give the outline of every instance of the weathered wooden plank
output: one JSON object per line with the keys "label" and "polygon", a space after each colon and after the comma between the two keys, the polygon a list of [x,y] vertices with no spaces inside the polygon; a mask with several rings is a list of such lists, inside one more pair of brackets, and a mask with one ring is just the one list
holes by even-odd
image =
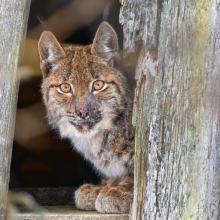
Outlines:
{"label": "weathered wooden plank", "polygon": [[[134,117],[133,121],[136,127],[136,152],[144,152],[143,148],[147,148],[147,160],[142,157],[136,155],[135,178],[136,184],[134,206],[134,213],[141,213],[141,208],[137,205],[144,202],[143,219],[219,219],[220,211],[220,119],[219,105],[220,101],[220,78],[219,74],[220,60],[219,54],[220,48],[220,6],[220,1],[204,0],[185,1],[181,0],[156,1],[134,0],[122,1],[123,6],[121,10],[120,20],[123,25],[125,40],[124,46],[127,53],[135,52],[142,41],[138,67],[136,71],[137,85]],[[146,180],[145,202],[141,197],[141,185],[137,183]],[[143,163],[147,162],[146,175],[141,176],[141,170],[138,165]],[[133,219],[141,219],[140,214],[134,214]],[[143,134],[145,130],[149,130],[149,137]],[[146,143],[149,139],[148,149]],[[142,96],[143,98],[139,105]]]}
{"label": "weathered wooden plank", "polygon": [[220,5],[220,1],[217,1],[216,4],[212,5],[213,10],[210,12],[214,13],[212,16],[214,27],[213,36],[214,34],[213,59],[209,61],[212,62],[212,67],[210,77],[211,75],[210,83],[211,89],[209,98],[210,104],[210,121],[211,125],[210,136],[210,145],[209,149],[210,153],[210,159],[208,179],[207,200],[207,205],[208,216],[212,219],[219,219],[220,213],[220,134],[220,110],[219,106],[220,100],[220,76],[219,72],[220,68]]}
{"label": "weathered wooden plank", "polygon": [[[0,55],[1,53],[0,60],[0,117],[0,189],[6,192],[8,188],[11,156],[12,144],[14,129],[15,115],[17,100],[17,93],[18,89],[19,81],[17,74],[17,68],[22,61],[28,16],[30,4],[30,0],[0,0]],[[3,217],[3,208],[0,203],[0,219],[4,218]]]}
{"label": "weathered wooden plank", "polygon": [[46,206],[48,207],[43,207],[48,211],[41,215],[37,214],[29,213],[23,213],[17,214],[17,216],[18,220],[42,220],[40,219],[49,220],[128,220],[129,218],[128,214],[107,214],[99,213],[95,211],[87,211],[77,210],[73,207],[69,206]]}

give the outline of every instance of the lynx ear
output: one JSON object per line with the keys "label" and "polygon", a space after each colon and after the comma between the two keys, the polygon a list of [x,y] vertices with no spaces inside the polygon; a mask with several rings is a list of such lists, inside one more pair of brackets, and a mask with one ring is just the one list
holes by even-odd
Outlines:
{"label": "lynx ear", "polygon": [[60,60],[65,58],[66,56],[66,55],[63,49],[55,37],[52,33],[48,31],[44,31],[41,36],[38,44],[38,48],[40,57],[40,67],[43,74],[44,79],[45,79],[53,66],[55,64]]}
{"label": "lynx ear", "polygon": [[96,33],[96,35],[92,45],[91,52],[93,54],[99,55],[102,59],[108,63],[108,64],[113,65],[115,61],[115,58],[119,56],[118,53],[119,48],[118,45],[118,39],[116,34],[114,30],[107,22],[103,22],[99,27]]}

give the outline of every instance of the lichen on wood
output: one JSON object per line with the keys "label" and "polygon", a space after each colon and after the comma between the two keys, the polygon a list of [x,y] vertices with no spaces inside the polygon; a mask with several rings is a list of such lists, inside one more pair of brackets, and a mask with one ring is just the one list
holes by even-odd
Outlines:
{"label": "lichen on wood", "polygon": [[[138,65],[136,71],[137,87],[134,107],[133,120],[136,130],[136,152],[146,152],[146,157],[141,155],[135,156],[135,181],[133,219],[142,219],[137,213],[141,212],[140,203],[144,205],[143,219],[218,219],[220,211],[220,153],[219,149],[220,137],[219,109],[220,99],[220,78],[218,73],[220,66],[219,52],[220,48],[219,38],[220,34],[220,1],[195,0],[191,1],[175,0],[162,1],[138,0],[122,1],[123,5],[121,9],[120,18],[124,32],[124,50],[127,54],[139,51]],[[146,181],[145,202],[140,197],[140,185],[136,183]],[[144,175],[139,168],[139,164],[148,164]],[[140,86],[145,78],[145,86]],[[149,135],[144,133],[145,130],[149,130]],[[140,97],[143,97],[139,106]]]}

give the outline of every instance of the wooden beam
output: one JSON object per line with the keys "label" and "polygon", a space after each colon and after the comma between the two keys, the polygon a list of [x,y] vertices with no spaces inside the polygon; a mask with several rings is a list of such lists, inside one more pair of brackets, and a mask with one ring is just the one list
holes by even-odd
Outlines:
{"label": "wooden beam", "polygon": [[[21,64],[23,56],[25,38],[30,5],[31,0],[0,0],[0,30],[1,28],[0,37],[0,88],[0,157],[0,187],[1,191],[8,191],[10,168],[12,145],[14,130],[15,117],[17,100],[17,95],[19,83],[19,78],[16,73],[17,71],[17,67]],[[3,219],[4,211],[2,204],[0,204],[0,219]],[[1,194],[0,196],[0,202],[1,200]]]}
{"label": "wooden beam", "polygon": [[40,214],[42,215],[35,213],[20,213],[15,216],[20,220],[42,220],[40,219],[49,220],[128,220],[130,215],[126,214],[113,214],[99,213],[96,211],[84,211],[75,209],[73,206],[45,206],[47,207],[42,207],[47,210],[45,211],[47,212]]}

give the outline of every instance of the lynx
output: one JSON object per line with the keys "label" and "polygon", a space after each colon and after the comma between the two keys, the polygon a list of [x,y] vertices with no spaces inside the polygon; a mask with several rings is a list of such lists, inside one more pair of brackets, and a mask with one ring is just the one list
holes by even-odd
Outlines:
{"label": "lynx", "polygon": [[84,184],[75,193],[75,203],[78,208],[84,210],[95,210],[105,213],[124,213],[129,212],[133,197],[134,167],[134,129],[131,122],[132,110],[132,104],[127,80],[123,73],[119,53],[118,39],[114,30],[107,22],[103,22],[98,29],[92,45],[86,46],[70,46],[62,48],[52,33],[48,31],[43,32],[38,44],[40,59],[40,66],[43,76],[42,90],[44,102],[46,106],[49,123],[55,128],[59,130],[61,136],[70,139],[74,148],[93,164],[96,170],[104,177],[99,185]]}

